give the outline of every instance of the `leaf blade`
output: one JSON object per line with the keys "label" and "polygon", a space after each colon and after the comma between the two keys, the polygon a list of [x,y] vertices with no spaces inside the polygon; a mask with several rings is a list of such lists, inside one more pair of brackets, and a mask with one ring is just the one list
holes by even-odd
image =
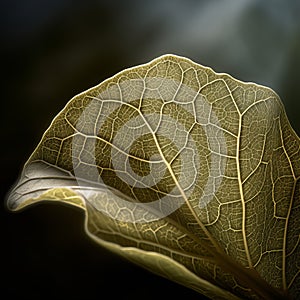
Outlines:
{"label": "leaf blade", "polygon": [[[178,245],[164,243],[152,234],[152,243],[149,251],[163,252],[162,247],[173,249],[174,254],[168,254],[176,264],[180,263],[200,278],[220,289],[229,291],[243,297],[279,295],[278,288],[285,294],[287,286],[296,296],[299,292],[299,270],[291,265],[291,258],[296,259],[299,252],[299,225],[297,221],[299,201],[299,139],[290,127],[282,105],[277,95],[269,89],[255,84],[241,82],[225,74],[218,74],[187,59],[171,55],[167,55],[141,66],[125,70],[112,78],[72,99],[52,123],[25,167],[25,171],[40,160],[45,161],[53,168],[67,172],[66,180],[70,180],[74,185],[65,185],[61,177],[47,187],[57,187],[48,193],[34,194],[35,201],[56,196],[62,185],[71,197],[60,194],[62,200],[86,209],[90,204],[97,213],[118,221],[111,225],[110,229],[127,228],[136,223],[135,228],[121,234],[128,237],[145,235],[143,230],[156,232],[151,226],[164,220],[172,230],[187,234],[193,242],[188,243],[194,258],[194,263],[184,261],[181,247],[188,252],[177,239]],[[242,286],[237,282],[238,275],[233,266],[244,276]],[[196,255],[206,257],[195,267]],[[108,218],[98,224],[99,228],[109,223]],[[287,267],[291,270],[288,284],[286,280]],[[109,191],[103,189],[103,182],[109,186]],[[140,227],[139,223],[147,223],[148,227]],[[260,276],[252,272],[253,267],[259,272]],[[9,201],[16,203],[16,199],[13,195]],[[290,223],[294,225],[295,230],[289,230]],[[174,258],[176,250],[180,257]],[[148,203],[157,202],[156,207]],[[93,200],[96,191],[98,199]],[[125,160],[125,168],[120,168]],[[209,265],[209,261],[213,261],[214,266]],[[20,195],[25,191],[19,188]],[[36,193],[34,184],[31,189]],[[273,289],[266,282],[272,283]],[[118,154],[122,159],[116,160]],[[273,210],[274,214],[267,214]]]}

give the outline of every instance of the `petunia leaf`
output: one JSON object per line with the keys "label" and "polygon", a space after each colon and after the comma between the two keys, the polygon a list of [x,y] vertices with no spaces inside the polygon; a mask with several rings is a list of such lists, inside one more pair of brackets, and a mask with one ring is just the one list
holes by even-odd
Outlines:
{"label": "petunia leaf", "polygon": [[62,202],[81,207],[86,213],[86,233],[101,245],[152,271],[193,289],[213,299],[283,299],[300,297],[300,140],[290,125],[279,97],[271,89],[252,83],[244,83],[226,74],[219,74],[188,59],[172,55],[165,55],[146,64],[127,69],[98,85],[74,97],[55,118],[25,165],[19,180],[8,196],[8,205],[13,211],[44,200]]}

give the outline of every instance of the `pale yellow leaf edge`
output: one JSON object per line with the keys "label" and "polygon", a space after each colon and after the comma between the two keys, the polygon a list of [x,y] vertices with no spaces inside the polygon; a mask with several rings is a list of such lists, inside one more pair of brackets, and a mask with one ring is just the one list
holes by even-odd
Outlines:
{"label": "pale yellow leaf edge", "polygon": [[22,210],[28,206],[34,204],[38,204],[41,202],[56,202],[60,204],[65,204],[77,207],[84,211],[84,226],[86,234],[99,245],[124,258],[150,271],[191,289],[212,299],[227,299],[240,300],[240,298],[226,290],[214,285],[208,281],[197,276],[182,265],[167,256],[151,251],[147,251],[132,247],[124,247],[114,243],[103,240],[92,234],[88,229],[88,216],[85,201],[79,193],[67,188],[54,188],[46,191],[36,198],[31,198],[27,199],[18,206],[14,208],[14,211]]}

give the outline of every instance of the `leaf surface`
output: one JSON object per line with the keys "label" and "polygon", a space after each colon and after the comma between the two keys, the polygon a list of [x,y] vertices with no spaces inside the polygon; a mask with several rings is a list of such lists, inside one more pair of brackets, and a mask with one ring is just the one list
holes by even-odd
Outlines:
{"label": "leaf surface", "polygon": [[53,121],[25,166],[20,178],[8,197],[8,205],[13,211],[43,200],[64,202],[84,209],[86,213],[86,232],[100,244],[152,271],[198,291],[213,299],[259,299],[296,298],[300,296],[300,227],[300,141],[290,125],[279,97],[271,89],[251,83],[243,83],[226,74],[218,74],[185,58],[166,54],[146,64],[125,70],[97,86],[74,97]]}

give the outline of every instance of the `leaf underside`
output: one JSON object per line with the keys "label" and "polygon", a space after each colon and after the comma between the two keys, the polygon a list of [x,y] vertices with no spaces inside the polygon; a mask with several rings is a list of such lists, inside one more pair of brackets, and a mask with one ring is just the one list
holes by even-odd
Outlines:
{"label": "leaf underside", "polygon": [[156,273],[171,279],[213,299],[256,299],[295,298],[300,297],[300,226],[300,140],[290,125],[279,97],[271,89],[252,83],[243,83],[226,74],[219,74],[188,59],[172,55],[165,55],[146,64],[127,69],[98,85],[74,97],[55,118],[26,164],[18,181],[8,197],[8,205],[13,211],[43,200],[63,202],[80,207],[86,214],[86,233],[100,244]]}

